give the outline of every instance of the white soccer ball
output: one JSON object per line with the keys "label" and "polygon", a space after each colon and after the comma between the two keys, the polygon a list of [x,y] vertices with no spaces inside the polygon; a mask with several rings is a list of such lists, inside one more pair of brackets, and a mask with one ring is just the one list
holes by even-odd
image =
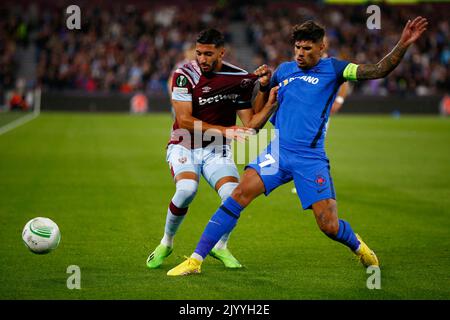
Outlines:
{"label": "white soccer ball", "polygon": [[61,237],[59,228],[55,222],[48,218],[42,217],[37,217],[27,222],[23,230],[22,234],[22,238],[27,248],[34,253],[40,254],[44,254],[56,249],[59,244]]}

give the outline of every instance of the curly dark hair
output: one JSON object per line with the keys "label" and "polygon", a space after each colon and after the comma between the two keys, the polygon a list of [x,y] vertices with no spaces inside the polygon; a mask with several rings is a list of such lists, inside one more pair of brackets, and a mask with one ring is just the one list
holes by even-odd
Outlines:
{"label": "curly dark hair", "polygon": [[322,40],[325,34],[325,28],[319,24],[311,20],[309,20],[294,26],[292,32],[292,38],[293,42],[304,40],[310,40],[315,43]]}
{"label": "curly dark hair", "polygon": [[214,44],[216,48],[224,46],[225,42],[223,34],[219,31],[215,29],[211,28],[207,29],[200,32],[197,38],[197,43],[206,44]]}

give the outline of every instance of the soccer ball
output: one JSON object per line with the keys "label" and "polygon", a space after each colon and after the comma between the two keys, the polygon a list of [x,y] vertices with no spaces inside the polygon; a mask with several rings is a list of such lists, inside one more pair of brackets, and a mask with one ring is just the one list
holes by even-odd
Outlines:
{"label": "soccer ball", "polygon": [[55,222],[48,218],[42,217],[37,217],[27,222],[23,230],[22,234],[22,238],[27,248],[32,252],[38,254],[44,254],[56,249],[59,244],[61,237],[59,228]]}

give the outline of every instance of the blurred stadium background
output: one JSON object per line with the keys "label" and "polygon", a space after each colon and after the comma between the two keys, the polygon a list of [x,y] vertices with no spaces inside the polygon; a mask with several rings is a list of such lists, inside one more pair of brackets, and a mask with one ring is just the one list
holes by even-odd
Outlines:
{"label": "blurred stadium background", "polygon": [[381,3],[381,30],[369,30],[366,26],[368,4],[342,5],[320,1],[246,1],[242,3],[233,0],[207,1],[141,1],[137,0],[111,3],[104,1],[76,1],[81,9],[81,30],[69,30],[66,26],[66,9],[72,1],[3,1],[0,5],[2,16],[0,24],[0,104],[4,108],[33,106],[32,95],[23,94],[37,88],[42,90],[42,110],[129,111],[132,96],[142,94],[146,97],[137,101],[148,104],[148,111],[169,111],[170,107],[166,85],[172,69],[183,58],[183,49],[191,44],[199,31],[211,24],[225,33],[229,48],[226,59],[251,71],[260,64],[266,63],[275,68],[281,62],[291,58],[292,48],[289,40],[292,25],[308,19],[315,19],[326,25],[329,41],[329,55],[359,63],[378,62],[397,41],[403,24],[409,17],[424,15],[432,22],[427,33],[408,53],[401,65],[386,79],[354,84],[344,112],[391,112],[395,110],[416,113],[438,113],[440,104],[450,88],[449,8],[447,3],[426,3],[389,5]]}
{"label": "blurred stadium background", "polygon": [[[99,1],[2,0],[0,6],[0,204],[0,299],[448,299],[450,295],[450,209],[450,121],[445,115],[450,114],[449,27],[450,4],[446,2],[403,1],[373,2],[381,7],[381,30],[367,30],[366,1],[171,1]],[[382,263],[382,290],[367,290],[367,274],[344,248],[329,241],[318,229],[312,215],[302,213],[291,183],[279,188],[268,198],[260,197],[245,211],[229,244],[246,268],[231,272],[212,259],[206,259],[202,276],[186,279],[167,279],[166,272],[193,250],[206,222],[219,203],[219,198],[204,182],[176,239],[174,252],[160,270],[146,270],[145,259],[162,235],[167,204],[175,189],[164,157],[172,120],[167,81],[174,66],[184,59],[184,53],[201,29],[212,25],[226,34],[228,52],[225,59],[251,71],[262,62],[274,67],[293,54],[289,42],[291,26],[306,19],[317,19],[325,25],[330,43],[329,55],[361,63],[375,63],[385,55],[396,42],[407,19],[419,15],[429,18],[429,27],[424,37],[409,50],[399,67],[385,79],[351,84],[351,92],[340,112],[332,118],[327,145],[341,213],[376,251]],[[47,257],[29,254],[19,239],[23,225],[34,216],[48,216],[57,222],[62,232],[61,246]],[[82,273],[81,290],[68,290],[66,268],[71,264],[79,265]],[[66,8],[74,3],[81,8],[81,30],[68,30]]]}

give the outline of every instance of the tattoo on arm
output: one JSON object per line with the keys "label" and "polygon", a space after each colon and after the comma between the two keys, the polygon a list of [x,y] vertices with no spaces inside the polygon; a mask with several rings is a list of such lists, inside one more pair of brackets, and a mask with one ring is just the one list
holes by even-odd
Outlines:
{"label": "tattoo on arm", "polygon": [[398,64],[399,64],[408,48],[408,46],[398,43],[391,52],[387,55],[380,61],[376,64],[362,64],[358,66],[357,73],[357,80],[363,80],[383,78],[396,68]]}

